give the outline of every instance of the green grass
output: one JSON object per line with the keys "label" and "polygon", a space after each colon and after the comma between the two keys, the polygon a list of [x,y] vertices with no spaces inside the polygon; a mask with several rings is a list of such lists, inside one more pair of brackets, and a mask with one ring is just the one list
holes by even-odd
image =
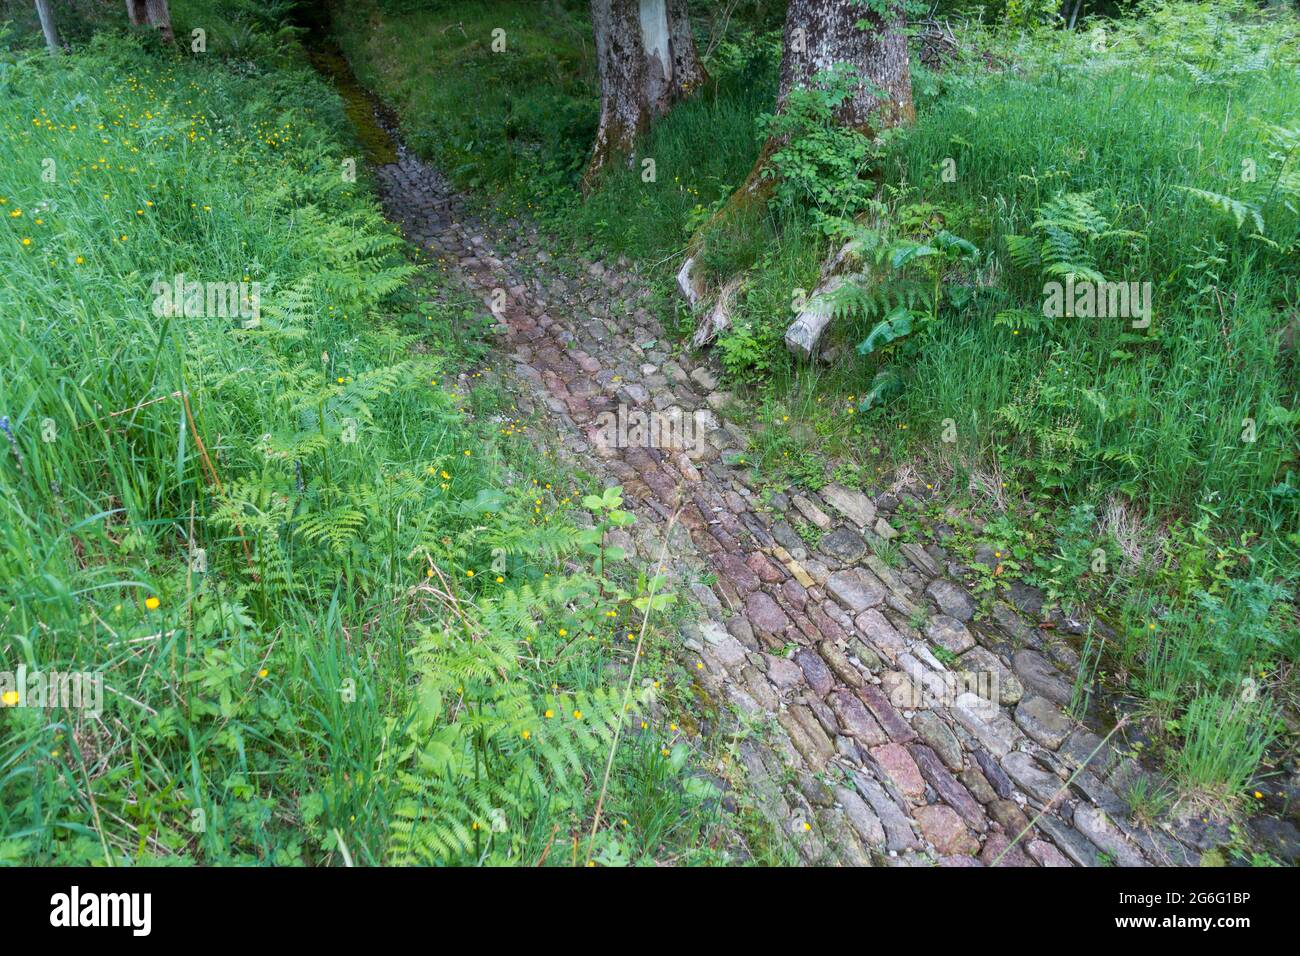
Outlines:
{"label": "green grass", "polygon": [[[414,147],[436,158],[441,168],[462,184],[495,187],[522,179],[571,181],[581,168],[595,132],[595,110],[598,99],[594,70],[594,50],[584,5],[568,0],[485,2],[481,0],[454,0],[429,7],[367,0],[361,3],[336,5],[333,10],[340,43],[364,85],[380,91],[400,115],[405,138]],[[504,42],[504,49],[493,50],[494,39]]]}
{"label": "green grass", "polygon": [[[1235,88],[1201,88],[1160,73],[1148,77],[1117,69],[1083,76],[1007,79],[939,105],[927,114],[904,148],[904,176],[984,249],[997,251],[1008,234],[1025,232],[1036,210],[1057,192],[1100,191],[1114,227],[1139,231],[1143,237],[1101,263],[1106,276],[1154,283],[1156,315],[1152,335],[1129,335],[1124,322],[1082,320],[1020,337],[992,323],[993,313],[1012,305],[1034,309],[1042,296],[1039,276],[1007,267],[999,286],[1005,297],[943,327],[920,355],[905,405],[911,419],[931,426],[949,416],[962,424],[970,448],[981,449],[1009,437],[1001,407],[1030,389],[1062,389],[1080,446],[1069,465],[1068,485],[1086,494],[1118,489],[1151,509],[1188,509],[1209,497],[1232,498],[1239,526],[1266,527],[1284,536],[1297,530],[1294,498],[1269,493],[1294,463],[1294,428],[1282,422],[1260,430],[1256,442],[1242,442],[1243,420],[1263,421],[1272,407],[1292,407],[1297,398],[1292,361],[1276,344],[1297,291],[1297,275],[1287,255],[1250,239],[1178,187],[1234,192],[1242,157],[1258,157],[1263,179],[1279,171],[1264,133],[1254,121],[1288,123],[1300,92],[1294,71],[1281,70]],[[1269,236],[1284,248],[1296,241],[1296,217],[1278,203],[1270,211]],[[944,189],[933,170],[953,153],[961,173]],[[1106,397],[1104,409],[1082,399],[1088,388]]]}
{"label": "green grass", "polygon": [[1252,780],[1257,768],[1276,732],[1272,711],[1268,705],[1256,700],[1244,701],[1237,697],[1201,696],[1191,703],[1185,716],[1184,744],[1176,756],[1175,773],[1184,792],[1212,806],[1221,806],[1241,797]]}
{"label": "green grass", "polygon": [[[71,58],[11,53],[0,71],[0,244],[5,250],[0,388],[0,671],[85,671],[104,679],[104,711],[0,707],[0,860],[25,864],[584,863],[600,777],[621,709],[621,679],[649,584],[597,546],[602,528],[626,520],[612,497],[582,499],[588,481],[528,444],[506,394],[483,372],[485,318],[447,289],[432,267],[413,265],[365,184],[344,181],[343,158],[360,154],[339,98],[306,68],[296,49],[249,63],[144,49],[139,42],[101,34]],[[603,862],[727,860],[718,836],[716,789],[694,775],[696,745],[667,726],[689,691],[656,624],[670,625],[668,595],[660,595],[638,674],[659,686],[636,694],[593,855]],[[217,315],[157,315],[151,283],[184,272],[191,281],[261,282],[260,325]]]}

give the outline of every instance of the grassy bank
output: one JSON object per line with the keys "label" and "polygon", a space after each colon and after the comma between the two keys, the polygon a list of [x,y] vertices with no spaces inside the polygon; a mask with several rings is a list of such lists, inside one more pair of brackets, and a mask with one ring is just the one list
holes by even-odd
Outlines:
{"label": "grassy bank", "polygon": [[[1138,714],[1183,792],[1235,804],[1258,767],[1263,742],[1293,735],[1297,627],[1290,595],[1300,567],[1300,381],[1296,365],[1297,237],[1297,26],[1293,14],[1230,4],[1147,4],[1139,17],[1093,22],[1076,32],[973,27],[961,33],[963,54],[940,70],[914,69],[919,122],[876,158],[879,192],[862,208],[876,228],[830,221],[801,202],[776,203],[715,241],[708,267],[721,276],[745,272],[731,327],[715,345],[725,369],[755,407],[760,474],[775,489],[836,479],[872,489],[903,465],[922,475],[941,506],[958,505],[971,519],[952,544],[972,562],[985,546],[1015,556],[996,569],[976,563],[991,595],[1027,579],[1065,608],[1098,611],[1115,632],[1083,647],[1087,673],[1099,672]],[[573,188],[595,109],[580,9],[566,5],[561,41],[552,19],[511,53],[447,60],[487,46],[496,18],[529,27],[514,11],[483,19],[481,5],[466,3],[396,14],[383,5],[349,4],[338,21],[345,34],[365,22],[367,38],[345,40],[363,78],[398,110],[414,139],[437,159],[459,139],[442,124],[489,130],[459,155],[461,181],[489,186],[498,209],[524,208],[594,252],[631,254],[662,284],[664,318],[687,330],[694,324],[667,292],[686,239],[747,174],[757,149],[759,116],[771,107],[779,51],[765,24],[739,24],[710,46],[713,86],[656,125],[641,152],[656,159],[657,182],[615,171],[584,205]],[[794,364],[781,343],[796,292],[816,285],[822,261],[848,234],[884,255],[875,278],[832,329],[832,362],[811,368]],[[1043,317],[1044,281],[1081,269],[1111,281],[1151,283],[1153,322]],[[905,301],[921,315],[916,332],[864,356],[854,349],[894,304]],[[946,230],[976,248],[933,271],[930,258],[892,269],[887,252],[929,242]],[[561,122],[516,122],[513,104],[557,99],[588,111],[586,126],[566,108]],[[489,84],[508,76],[471,110],[436,110],[458,83]],[[581,66],[561,83],[525,52],[534,41]],[[892,380],[888,392],[871,393],[886,369]]]}
{"label": "grassy bank", "polygon": [[[474,309],[413,263],[347,159],[361,154],[340,102],[281,35],[282,57],[197,56],[103,33],[68,58],[8,51],[0,76],[0,217],[7,276],[0,286],[0,415],[0,672],[82,672],[102,679],[102,707],[40,709],[7,686],[0,712],[0,861],[104,864],[581,863],[609,742],[622,713],[621,680],[646,595],[621,557],[596,547],[605,528],[628,521],[615,498],[522,441],[505,394],[476,371],[487,347]],[[676,676],[653,627],[630,714],[642,730],[623,737],[593,854],[601,861],[712,860],[717,789],[693,776],[691,751],[672,725]],[[224,311],[206,293],[176,300],[160,285],[185,280],[246,288]]]}

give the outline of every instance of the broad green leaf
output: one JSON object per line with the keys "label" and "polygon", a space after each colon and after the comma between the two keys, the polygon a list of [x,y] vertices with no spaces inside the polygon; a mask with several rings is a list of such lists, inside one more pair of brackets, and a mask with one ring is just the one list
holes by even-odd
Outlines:
{"label": "broad green leaf", "polygon": [[879,323],[874,327],[866,338],[857,347],[857,352],[864,356],[870,354],[878,348],[910,333],[913,327],[912,313],[903,305],[894,309]]}
{"label": "broad green leaf", "polygon": [[867,411],[901,391],[902,385],[902,379],[893,369],[882,369],[874,378],[870,389],[860,402],[860,410]]}
{"label": "broad green leaf", "polygon": [[944,229],[933,238],[934,245],[945,251],[958,251],[962,256],[971,257],[978,254],[978,248],[971,242]]}
{"label": "broad green leaf", "polygon": [[891,260],[891,265],[894,270],[900,269],[913,260],[937,254],[938,250],[931,246],[908,241],[901,243],[895,247]]}

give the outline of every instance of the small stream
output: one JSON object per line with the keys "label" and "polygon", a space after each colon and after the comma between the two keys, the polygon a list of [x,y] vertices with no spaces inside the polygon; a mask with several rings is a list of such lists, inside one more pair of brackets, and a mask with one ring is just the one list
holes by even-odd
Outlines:
{"label": "small stream", "polygon": [[373,168],[398,162],[400,145],[395,132],[398,128],[397,117],[358,81],[346,56],[334,40],[328,0],[311,0],[296,5],[293,15],[294,24],[303,31],[300,38],[312,67],[337,90],[343,102],[346,115],[362,147],[365,163]]}
{"label": "small stream", "polygon": [[366,163],[372,167],[392,164],[398,161],[398,142],[393,132],[397,127],[397,120],[378,99],[359,83],[341,49],[328,38],[321,38],[308,47],[308,58],[313,67],[335,87],[343,101],[346,114],[362,147]]}

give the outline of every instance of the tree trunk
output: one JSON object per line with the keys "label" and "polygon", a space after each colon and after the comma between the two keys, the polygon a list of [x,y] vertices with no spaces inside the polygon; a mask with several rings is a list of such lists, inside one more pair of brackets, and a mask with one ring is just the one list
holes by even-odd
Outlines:
{"label": "tree trunk", "polygon": [[174,35],[169,12],[168,0],[125,0],[129,19],[132,25],[139,26],[147,24],[155,28],[166,42],[174,42]]}
{"label": "tree trunk", "polygon": [[44,37],[51,55],[59,55],[62,51],[50,4],[50,0],[34,0]]}
{"label": "tree trunk", "polygon": [[601,89],[600,118],[592,155],[583,177],[583,190],[588,193],[605,169],[619,156],[632,156],[636,139],[648,129],[651,123],[708,79],[698,56],[689,23],[688,0],[590,0]]}
{"label": "tree trunk", "polygon": [[[854,94],[839,108],[838,121],[871,136],[887,128],[915,121],[911,90],[909,53],[902,4],[892,6],[890,16],[883,18],[864,5],[844,0],[790,0],[784,27],[782,60],[776,112],[783,110],[792,89],[808,86],[817,73],[843,63],[853,68],[858,79]],[[775,183],[772,177],[764,174],[771,157],[782,143],[768,139],[746,179],[719,212],[695,234],[687,250],[687,257],[677,277],[678,289],[693,307],[706,295],[706,281],[697,268],[699,250],[717,221],[735,216],[751,204],[766,202]]]}
{"label": "tree trunk", "polygon": [[708,80],[708,76],[699,57],[689,19],[688,0],[668,0],[668,18],[672,58],[672,76],[680,97],[684,98],[695,92]]}
{"label": "tree trunk", "polygon": [[174,36],[169,11],[168,0],[145,0],[146,11],[148,23],[157,30],[165,42],[174,42]]}
{"label": "tree trunk", "polygon": [[[839,64],[847,64],[855,69],[859,81],[854,94],[841,108],[840,121],[867,134],[914,120],[906,23],[901,4],[892,7],[892,13],[885,19],[861,5],[839,0],[791,0],[785,25],[777,111],[782,110],[791,88],[808,85],[815,74]],[[864,22],[864,30],[855,25]]]}

